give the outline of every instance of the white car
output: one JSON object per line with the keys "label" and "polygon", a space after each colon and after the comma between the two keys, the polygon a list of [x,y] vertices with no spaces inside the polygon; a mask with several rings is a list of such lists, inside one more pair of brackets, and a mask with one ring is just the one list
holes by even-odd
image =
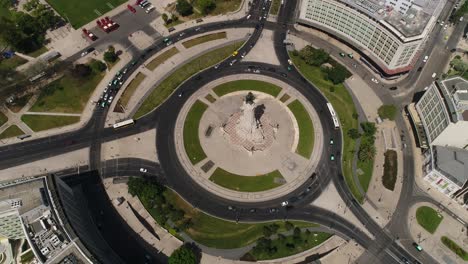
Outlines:
{"label": "white car", "polygon": [[140,172],[145,173],[147,172],[147,169],[143,168],[140,168]]}
{"label": "white car", "polygon": [[436,72],[435,74],[434,72],[431,77],[434,78],[437,76]]}
{"label": "white car", "polygon": [[237,59],[235,59],[230,62],[230,66],[234,65],[237,61]]}
{"label": "white car", "polygon": [[284,201],[281,203],[281,207],[282,205],[283,207],[288,205],[290,203],[288,201]]}
{"label": "white car", "polygon": [[152,5],[148,7],[145,12],[146,12],[147,14],[151,12],[156,8]]}
{"label": "white car", "polygon": [[428,59],[428,55],[426,55],[423,60],[424,63],[426,63]]}
{"label": "white car", "polygon": [[88,53],[89,52],[85,51],[81,53],[81,57],[83,57],[87,55]]}
{"label": "white car", "polygon": [[373,78],[372,77],[371,81],[377,84],[379,83],[377,79]]}

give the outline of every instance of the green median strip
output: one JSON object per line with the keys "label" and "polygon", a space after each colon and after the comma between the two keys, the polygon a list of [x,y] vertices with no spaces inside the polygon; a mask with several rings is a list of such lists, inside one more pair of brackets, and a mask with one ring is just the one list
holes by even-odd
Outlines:
{"label": "green median strip", "polygon": [[273,97],[277,97],[279,93],[283,90],[277,86],[267,82],[255,80],[236,80],[238,81],[233,81],[222,84],[212,89],[218,97],[220,97],[233,92],[240,91],[257,91],[269,94],[273,96]]}
{"label": "green median strip", "polygon": [[185,150],[192,164],[196,164],[207,157],[200,143],[198,130],[201,117],[208,107],[207,105],[202,102],[197,100],[192,106],[188,113],[184,123],[183,134],[184,144]]}
{"label": "green median strip", "polygon": [[219,33],[214,33],[202,36],[183,42],[182,45],[187,49],[192,47],[203,43],[220,39],[225,39],[227,36],[226,32],[217,32]]}
{"label": "green median strip", "polygon": [[255,176],[244,176],[231,173],[224,170],[218,167],[209,178],[211,181],[221,186],[232,190],[244,192],[257,192],[272,189],[279,186],[283,184],[284,179],[280,172],[276,170],[267,174]]}
{"label": "green median strip", "polygon": [[175,71],[158,85],[145,100],[136,113],[134,117],[137,119],[150,112],[161,104],[173,93],[175,89],[191,76],[199,72],[204,69],[216,64],[228,57],[237,49],[242,46],[243,42],[237,42],[211,51],[192,60]]}
{"label": "green median strip", "polygon": [[21,120],[29,126],[33,130],[37,132],[54,128],[61,127],[69,125],[76,123],[80,121],[80,116],[65,116],[45,115],[22,115]]}
{"label": "green median strip", "polygon": [[437,212],[437,211],[430,207],[426,206],[422,206],[417,209],[416,214],[416,218],[419,225],[420,225],[426,230],[430,233],[433,234],[436,230],[443,219],[443,216],[438,213]]}
{"label": "green median strip", "polygon": [[172,47],[172,48],[166,51],[165,51],[156,57],[149,63],[146,66],[146,68],[152,71],[167,60],[178,53],[179,53],[179,51],[176,47]]}
{"label": "green median strip", "polygon": [[7,116],[0,111],[0,126],[1,126],[8,121],[8,120]]}
{"label": "green median strip", "polygon": [[309,159],[313,150],[314,140],[314,130],[311,118],[310,118],[309,114],[303,105],[297,99],[288,105],[288,106],[295,118],[297,122],[299,129],[299,139],[297,147],[296,152],[297,153],[307,159]]}
{"label": "green median strip", "polygon": [[132,96],[139,86],[144,80],[146,77],[147,76],[140,72],[135,76],[135,77],[129,84],[125,89],[119,100],[122,106],[127,107],[128,103]]}
{"label": "green median strip", "polygon": [[310,65],[298,56],[294,56],[291,51],[290,55],[291,59],[298,70],[324,94],[327,99],[333,106],[339,118],[344,140],[343,144],[342,161],[343,174],[348,186],[356,199],[362,203],[364,198],[356,185],[360,183],[354,181],[353,174],[353,162],[355,153],[356,141],[347,134],[350,129],[358,129],[357,111],[351,96],[344,86],[343,84],[334,84],[330,81],[326,79],[325,74],[319,67]]}
{"label": "green median strip", "polygon": [[15,125],[13,125],[9,127],[4,131],[0,134],[0,139],[3,139],[15,137],[21,135],[25,134],[24,133],[20,128]]}
{"label": "green median strip", "polygon": [[453,252],[465,261],[468,261],[468,252],[461,247],[459,245],[449,238],[445,236],[442,236],[441,239],[442,243],[446,246]]}
{"label": "green median strip", "polygon": [[282,0],[273,0],[271,6],[270,11],[269,9],[269,13],[273,15],[277,15],[279,11],[281,4]]}
{"label": "green median strip", "polygon": [[384,171],[383,180],[383,186],[389,190],[393,191],[394,189],[397,177],[398,164],[397,159],[397,155],[396,151],[392,150],[387,150],[385,153]]}

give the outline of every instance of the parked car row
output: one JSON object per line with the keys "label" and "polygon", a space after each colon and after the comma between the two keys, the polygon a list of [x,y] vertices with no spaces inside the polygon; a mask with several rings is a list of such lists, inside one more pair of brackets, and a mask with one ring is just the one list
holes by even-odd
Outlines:
{"label": "parked car row", "polygon": [[[135,4],[139,6],[140,7],[145,10],[146,13],[149,13],[151,12],[156,8],[151,4],[152,3],[146,0],[137,0]],[[137,11],[133,12],[134,13]]]}
{"label": "parked car row", "polygon": [[137,61],[133,61],[131,64],[121,70],[117,72],[113,79],[109,82],[107,86],[104,90],[103,93],[97,103],[101,108],[103,108],[110,105],[114,99],[116,94],[122,86],[126,79],[128,74],[129,69],[135,65]]}
{"label": "parked car row", "polygon": [[100,19],[96,20],[97,25],[101,28],[104,32],[109,33],[115,30],[119,27],[119,24],[116,23],[108,17],[107,17]]}

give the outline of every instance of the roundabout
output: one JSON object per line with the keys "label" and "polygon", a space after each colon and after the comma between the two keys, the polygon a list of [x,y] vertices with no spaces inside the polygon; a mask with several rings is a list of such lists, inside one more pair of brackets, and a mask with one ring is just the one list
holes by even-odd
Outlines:
{"label": "roundabout", "polygon": [[241,202],[258,202],[277,198],[289,193],[305,183],[317,168],[323,146],[323,137],[322,126],[316,110],[295,88],[277,79],[265,76],[250,74],[235,74],[216,79],[204,85],[188,98],[182,107],[175,123],[174,137],[177,155],[183,167],[194,181],[210,192],[224,198]]}

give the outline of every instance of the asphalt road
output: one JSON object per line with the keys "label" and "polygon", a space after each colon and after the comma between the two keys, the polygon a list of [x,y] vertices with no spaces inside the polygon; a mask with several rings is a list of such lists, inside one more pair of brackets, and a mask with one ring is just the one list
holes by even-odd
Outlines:
{"label": "asphalt road", "polygon": [[[296,0],[288,0],[280,10],[278,23],[259,21],[259,16],[263,14],[260,3],[256,1],[252,11],[253,17],[249,20],[243,19],[203,25],[201,31],[195,31],[195,27],[184,31],[185,37],[180,37],[176,34],[169,36],[174,42],[197,34],[225,28],[252,27],[259,25],[240,52],[249,51],[256,42],[264,26],[275,31],[274,40],[275,50],[280,61],[283,66],[279,67],[260,63],[238,63],[230,67],[228,59],[216,70],[212,68],[200,73],[184,83],[177,92],[183,94],[182,98],[174,94],[159,108],[137,121],[135,125],[115,131],[111,128],[103,128],[107,109],[96,108],[89,123],[81,129],[63,134],[29,141],[0,148],[0,169],[10,167],[61,154],[84,147],[91,147],[89,169],[101,170],[102,177],[115,177],[127,175],[139,175],[139,167],[149,167],[149,173],[158,176],[161,180],[180,194],[193,205],[206,212],[226,219],[244,221],[262,221],[276,219],[293,219],[311,221],[327,226],[346,237],[354,240],[366,248],[373,262],[394,263],[403,256],[414,261],[414,252],[408,252],[399,241],[398,237],[410,237],[404,221],[408,210],[408,201],[421,198],[413,195],[414,179],[411,174],[413,166],[410,147],[404,151],[405,171],[411,177],[406,177],[397,212],[387,228],[381,229],[353,198],[343,179],[339,162],[332,162],[328,158],[332,152],[338,157],[341,149],[341,131],[332,128],[331,119],[325,105],[326,99],[294,69],[289,73],[285,68],[288,57],[283,41],[287,33],[287,29],[294,23],[294,10],[297,4]],[[207,192],[189,177],[180,165],[175,153],[173,139],[174,120],[183,103],[197,88],[210,81],[220,77],[247,71],[249,65],[258,67],[262,74],[279,79],[293,86],[307,98],[317,110],[324,129],[326,144],[331,136],[335,139],[334,148],[326,148],[317,170],[318,178],[311,179],[291,193],[278,199],[260,203],[241,203],[226,200]],[[146,131],[156,126],[158,130],[156,142],[160,159],[160,166],[149,161],[135,160],[129,161],[124,160],[100,161],[100,146],[104,142]],[[376,238],[372,240],[348,221],[330,211],[307,205],[316,198],[327,185],[334,183],[340,195],[356,216]],[[136,65],[129,70],[127,77],[148,57],[165,47],[161,39],[157,39],[154,45],[144,51],[135,51]],[[277,214],[270,214],[268,208],[280,208],[280,202],[305,193],[303,198],[289,209],[281,208]],[[409,136],[409,131],[405,130],[402,120],[397,120],[397,125]],[[423,255],[425,263],[433,263],[432,259]],[[234,212],[226,207],[230,205],[239,208]],[[258,208],[254,214],[248,212],[252,208]],[[77,53],[70,61],[80,55]],[[58,173],[66,174],[70,171]]]}

